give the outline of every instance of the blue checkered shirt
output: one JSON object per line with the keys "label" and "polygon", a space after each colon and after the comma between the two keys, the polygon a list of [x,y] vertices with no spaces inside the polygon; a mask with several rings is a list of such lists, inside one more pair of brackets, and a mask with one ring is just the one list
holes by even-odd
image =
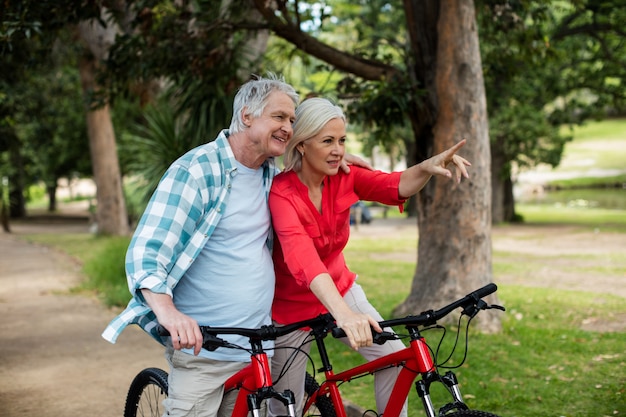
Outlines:
{"label": "blue checkered shirt", "polygon": [[[232,180],[236,173],[234,155],[227,139],[229,133],[224,129],[214,141],[200,146],[188,152],[172,164],[165,173],[151,199],[133,235],[126,256],[126,271],[129,288],[133,297],[124,311],[112,320],[102,334],[103,338],[114,344],[121,332],[130,324],[137,324],[161,344],[165,344],[165,340],[156,331],[156,315],[148,306],[139,290],[145,288],[157,293],[173,294],[173,289],[205,245],[219,222],[228,202]],[[274,161],[271,157],[263,165],[264,188],[267,199],[274,175],[278,172]],[[273,233],[270,228],[267,244],[271,250]]]}

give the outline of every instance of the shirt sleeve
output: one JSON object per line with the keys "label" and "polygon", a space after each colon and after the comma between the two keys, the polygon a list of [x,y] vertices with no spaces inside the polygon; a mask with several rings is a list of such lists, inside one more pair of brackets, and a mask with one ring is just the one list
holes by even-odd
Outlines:
{"label": "shirt sleeve", "polygon": [[202,214],[202,200],[197,182],[186,167],[174,165],[164,174],[145,211],[133,236],[126,255],[126,266],[128,285],[132,294],[143,299],[137,290],[145,288],[157,293],[164,293],[172,295],[172,289],[168,284],[168,275],[190,238]]}
{"label": "shirt sleeve", "polygon": [[374,201],[387,205],[393,205],[400,206],[401,212],[406,199],[400,198],[399,193],[399,185],[401,172],[396,172],[388,173],[377,170],[368,170],[354,165],[351,169],[354,176],[354,190],[361,200]]}
{"label": "shirt sleeve", "polygon": [[278,191],[275,186],[270,194],[269,202],[273,226],[282,250],[284,263],[298,284],[308,288],[312,280],[320,274],[329,272],[319,256],[312,239],[320,234],[320,227],[310,210],[296,195],[298,191],[291,189]]}

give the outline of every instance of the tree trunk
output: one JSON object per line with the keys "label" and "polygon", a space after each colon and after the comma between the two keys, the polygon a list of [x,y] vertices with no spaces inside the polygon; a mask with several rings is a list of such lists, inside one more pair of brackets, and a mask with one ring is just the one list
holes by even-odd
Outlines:
{"label": "tree trunk", "polygon": [[506,221],[504,205],[504,179],[503,175],[504,165],[506,162],[506,158],[497,145],[491,145],[491,168],[492,190],[492,224],[497,224]]}
{"label": "tree trunk", "polygon": [[491,176],[492,180],[492,224],[496,224],[504,222],[511,222],[516,220],[513,191],[513,183],[511,179],[511,170],[506,168],[507,159],[496,145],[492,145],[491,150],[492,172]]}
{"label": "tree trunk", "polygon": [[57,188],[56,183],[56,179],[53,185],[52,183],[51,183],[46,186],[46,190],[48,197],[48,212],[52,213],[56,211],[57,209],[57,205],[56,192]]}
{"label": "tree trunk", "polygon": [[[491,260],[491,183],[489,138],[486,102],[473,0],[440,1],[437,24],[436,57],[434,65],[425,66],[426,70],[434,70],[434,84],[427,86],[435,97],[433,101],[437,111],[431,141],[423,141],[429,134],[415,129],[417,142],[421,140],[423,150],[430,150],[429,155],[439,153],[465,137],[469,143],[459,152],[472,163],[470,178],[457,185],[452,181],[441,177],[433,178],[418,196],[418,261],[410,295],[393,313],[398,316],[419,312],[431,308],[438,308],[492,281]],[[497,315],[484,312],[477,317],[480,330],[491,332],[501,330],[500,321]],[[495,303],[498,297],[492,296],[489,301]],[[428,15],[419,19],[429,19]]]}
{"label": "tree trunk", "polygon": [[15,141],[11,143],[9,150],[9,157],[13,168],[9,176],[8,193],[9,191],[9,214],[10,218],[22,218],[26,217],[26,199],[24,193],[25,186],[24,173],[24,159],[22,155],[22,151],[18,142]]}
{"label": "tree trunk", "polygon": [[10,222],[8,199],[6,196],[8,195],[8,190],[4,191],[8,185],[8,178],[4,177],[0,177],[0,223],[4,232],[11,233]]}
{"label": "tree trunk", "polygon": [[104,59],[115,36],[115,28],[110,26],[103,28],[95,20],[81,23],[79,27],[80,37],[86,47],[85,53],[79,64],[80,75],[83,90],[87,98],[87,125],[96,191],[97,202],[96,211],[96,220],[98,228],[98,233],[109,235],[127,235],[129,231],[128,217],[123,192],[122,181],[117,152],[115,136],[110,113],[110,108],[107,102],[95,108],[91,105],[91,97],[100,90],[95,79],[99,62]]}

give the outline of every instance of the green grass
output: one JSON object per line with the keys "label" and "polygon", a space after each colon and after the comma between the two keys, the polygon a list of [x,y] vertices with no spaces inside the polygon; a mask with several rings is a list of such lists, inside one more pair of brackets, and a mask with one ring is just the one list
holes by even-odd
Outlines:
{"label": "green grass", "polygon": [[[460,382],[460,387],[470,407],[489,411],[504,416],[598,416],[621,415],[626,412],[626,377],[625,352],[626,333],[598,333],[579,330],[583,320],[600,317],[609,318],[619,314],[626,315],[626,307],[622,298],[609,296],[591,297],[584,293],[510,286],[502,286],[498,295],[508,311],[503,314],[503,331],[495,335],[487,335],[470,332],[468,359],[463,366],[455,370]],[[352,402],[366,408],[375,408],[370,377],[341,386],[342,395]],[[329,340],[329,351],[337,372],[362,362],[360,356],[334,340]],[[409,398],[410,415],[423,415],[419,398],[413,394]],[[454,329],[449,329],[440,355],[443,359],[449,355]],[[442,332],[432,331],[425,334],[432,347],[436,347]],[[443,390],[433,389],[433,400],[441,405],[445,397]],[[364,284],[366,292],[382,283],[374,280]],[[451,363],[459,364],[463,351],[461,345]],[[370,295],[373,302],[378,303],[378,299]]]}
{"label": "green grass", "polygon": [[626,216],[624,210],[616,210],[593,208],[557,205],[540,205],[516,204],[516,211],[523,217],[525,223],[540,224],[568,224],[592,227],[602,230],[626,231]]}
{"label": "green grass", "polygon": [[[582,324],[601,320],[610,323],[622,323],[626,318],[626,302],[621,297],[549,288],[532,288],[513,285],[500,285],[499,300],[508,309],[502,316],[503,331],[499,334],[489,335],[470,332],[468,360],[456,371],[465,399],[472,408],[487,410],[503,416],[531,417],[536,416],[613,416],[626,414],[626,332],[598,332],[582,330]],[[403,260],[415,251],[417,237],[399,235],[382,238],[370,239],[353,237],[346,249],[346,259],[351,268],[359,273],[359,280],[374,305],[378,307],[383,316],[389,317],[394,306],[403,301],[409,291],[415,266],[413,262]],[[613,233],[626,233],[624,210],[617,210],[617,216],[609,215],[603,210],[588,208],[582,219],[574,213],[564,216],[562,208],[547,206],[533,214],[532,220],[537,224],[569,223],[577,230],[609,230]],[[563,272],[575,268],[568,265],[567,256],[534,255],[494,252],[494,275],[507,274],[526,276],[540,270],[548,260],[561,262]],[[583,272],[626,276],[623,251],[616,247],[614,252],[583,256],[590,266],[582,267]],[[375,408],[371,377],[343,384],[341,391],[344,398],[364,408]],[[335,373],[362,363],[362,358],[335,340],[327,339]],[[439,357],[444,358],[450,354],[454,328],[449,328]],[[412,416],[423,416],[421,403],[413,391],[409,401]],[[447,393],[437,387],[432,393],[435,403],[444,404]],[[436,347],[442,334],[437,330],[425,334],[432,347]],[[458,364],[463,354],[462,344],[453,357],[452,364]],[[313,363],[320,364],[317,355],[313,352]],[[424,309],[441,307],[424,305]]]}
{"label": "green grass", "polygon": [[[500,285],[499,300],[508,310],[502,314],[503,331],[499,334],[487,335],[471,332],[468,359],[464,365],[456,370],[464,396],[471,407],[510,417],[559,416],[617,416],[626,414],[626,332],[588,332],[581,328],[582,324],[599,320],[618,323],[626,319],[626,302],[620,297],[548,288],[532,288],[513,285]],[[414,259],[418,233],[395,233],[383,238],[357,238],[355,233],[346,250],[346,259],[351,268],[359,273],[359,282],[383,316],[390,317],[392,309],[408,296],[415,267]],[[129,242],[128,238],[101,238],[85,234],[26,235],[28,240],[54,246],[83,262],[86,281],[77,291],[96,291],[107,305],[125,306],[129,296],[123,269],[124,253]],[[523,215],[537,226],[557,223],[568,224],[578,230],[599,230],[626,234],[626,211],[612,210],[563,208],[552,206],[522,206]],[[502,252],[493,252],[494,277],[500,274],[527,275],[537,271],[551,255],[524,255]],[[626,275],[623,265],[623,252],[616,248],[608,254],[584,255],[590,266],[583,267],[588,272]],[[342,386],[342,394],[352,402],[366,408],[374,408],[372,378],[367,377]],[[335,340],[329,339],[330,353],[336,372],[361,362],[361,357]],[[411,416],[422,416],[422,408],[416,395],[412,393],[410,399]],[[426,333],[427,340],[436,345],[442,333],[434,331]],[[449,330],[441,356],[448,356],[452,337]],[[434,402],[442,401],[443,391],[434,388],[432,394]],[[567,256],[559,256],[565,271],[569,268]],[[459,363],[461,348],[453,358],[453,363]],[[441,306],[423,306],[428,309]]]}
{"label": "green grass", "polygon": [[[561,164],[554,170],[564,172],[585,170],[589,168],[604,170],[619,170],[623,172],[626,168],[624,161],[626,161],[626,119],[610,119],[599,122],[589,122],[582,126],[576,127],[572,132],[574,140],[566,145]],[[577,181],[586,181],[583,177]]]}

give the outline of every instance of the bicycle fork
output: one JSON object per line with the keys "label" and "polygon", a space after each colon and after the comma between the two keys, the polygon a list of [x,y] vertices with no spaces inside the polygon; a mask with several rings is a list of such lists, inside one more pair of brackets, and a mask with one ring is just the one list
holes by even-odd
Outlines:
{"label": "bicycle fork", "polygon": [[[273,398],[281,402],[286,408],[289,417],[295,417],[295,397],[292,391],[288,389],[282,392],[277,392],[272,385],[271,372],[268,359],[266,354],[263,350],[261,341],[254,340],[251,344],[253,353],[251,362],[248,369],[248,378],[253,379],[254,383],[250,380],[252,386],[261,387],[254,391],[246,395],[248,410],[253,417],[261,417],[261,406],[265,399]],[[229,379],[225,386],[229,386],[233,384]],[[234,412],[233,415],[241,415]]]}
{"label": "bicycle fork", "polygon": [[262,400],[269,398],[274,398],[280,401],[287,409],[289,417],[295,417],[295,396],[291,390],[285,390],[284,392],[280,393],[274,390],[273,387],[267,387],[262,389],[257,393],[252,393],[247,395],[248,409],[252,413],[252,417],[261,417],[260,411]]}
{"label": "bicycle fork", "polygon": [[415,384],[417,392],[423,404],[426,413],[428,417],[437,417],[430,394],[430,387],[433,382],[442,382],[453,398],[453,402],[449,406],[463,409],[467,409],[463,401],[456,376],[453,372],[449,371],[444,375],[440,375],[437,371],[428,347],[423,337],[421,337],[416,329],[412,329],[412,340],[410,344],[418,360],[419,368],[418,370],[422,376]]}

